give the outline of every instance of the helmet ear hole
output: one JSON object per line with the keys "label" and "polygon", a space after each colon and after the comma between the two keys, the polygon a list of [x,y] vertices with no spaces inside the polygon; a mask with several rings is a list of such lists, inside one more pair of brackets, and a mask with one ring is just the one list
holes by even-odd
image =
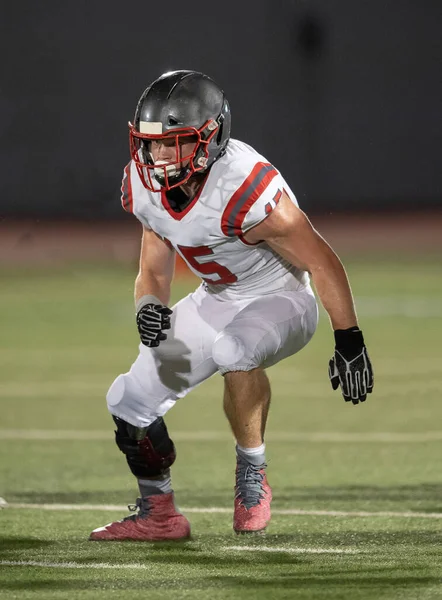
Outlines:
{"label": "helmet ear hole", "polygon": [[179,124],[178,120],[172,116],[170,115],[169,114],[168,121],[168,125],[171,126],[175,126]]}

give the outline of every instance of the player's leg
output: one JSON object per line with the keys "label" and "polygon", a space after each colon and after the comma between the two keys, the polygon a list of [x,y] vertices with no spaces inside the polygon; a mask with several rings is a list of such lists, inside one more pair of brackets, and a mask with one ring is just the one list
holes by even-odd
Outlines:
{"label": "player's leg", "polygon": [[270,507],[272,492],[267,480],[265,470],[266,466],[264,436],[265,429],[270,401],[270,384],[264,370],[260,367],[249,371],[235,371],[227,372],[224,376],[224,410],[232,429],[237,444],[236,449],[237,456],[236,467],[235,500],[234,521],[233,526],[236,533],[264,531],[271,517]]}
{"label": "player's leg", "polygon": [[267,376],[261,367],[248,371],[235,371],[227,372],[224,376],[224,409],[236,440],[236,455],[237,453],[235,491],[234,530],[238,533],[263,531],[269,523],[271,515],[270,508],[272,492],[267,480],[264,435],[270,401],[270,386]]}
{"label": "player's leg", "polygon": [[190,527],[187,519],[176,510],[170,475],[170,468],[176,457],[175,448],[162,417],[175,403],[178,398],[182,398],[194,387],[215,373],[217,369],[211,355],[211,348],[217,332],[200,317],[199,309],[202,302],[208,303],[211,299],[202,297],[200,291],[181,300],[175,307],[167,340],[154,350],[140,345],[140,354],[128,373],[119,376],[112,385],[107,396],[108,407],[116,425],[115,438],[118,447],[125,456],[130,470],[137,479],[140,495],[136,507],[140,509],[138,514],[97,529],[91,535],[92,540],[121,540],[125,539],[152,540],[181,539],[190,536]]}
{"label": "player's leg", "polygon": [[225,379],[225,410],[234,434],[240,445],[250,447],[262,445],[270,398],[270,385],[263,369],[301,350],[311,338],[317,326],[317,306],[315,298],[309,290],[299,292],[285,292],[254,300],[236,314],[223,330],[216,336],[212,351],[213,357]]}
{"label": "player's leg", "polygon": [[94,530],[89,538],[96,541],[133,540],[147,541],[181,539],[190,537],[190,523],[175,507],[173,491],[171,487],[170,468],[176,457],[175,448],[161,416],[144,428],[133,426],[122,419],[113,416],[116,426],[115,437],[118,447],[125,456],[130,469],[138,480],[140,495],[132,510],[139,509],[138,513]]}
{"label": "player's leg", "polygon": [[[263,442],[264,433],[267,420],[271,394],[269,380],[263,368],[257,368],[250,371],[232,371],[225,374],[224,379],[224,410],[229,422],[236,440],[239,445],[246,448],[252,448],[260,446]],[[238,401],[240,388],[241,402]]]}
{"label": "player's leg", "polygon": [[255,300],[237,314],[216,338],[214,344],[213,355],[225,380],[225,412],[237,441],[236,495],[235,503],[234,528],[237,532],[259,531],[264,529],[270,518],[271,491],[265,475],[265,454],[264,435],[270,399],[270,387],[263,369],[300,350],[312,338],[317,322],[317,307],[313,294],[307,292],[289,292]]}

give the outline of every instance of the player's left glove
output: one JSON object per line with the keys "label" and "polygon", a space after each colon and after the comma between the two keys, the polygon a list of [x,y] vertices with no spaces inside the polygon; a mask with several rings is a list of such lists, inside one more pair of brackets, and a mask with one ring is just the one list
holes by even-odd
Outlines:
{"label": "player's left glove", "polygon": [[372,392],[374,382],[372,366],[364,343],[364,339],[362,333],[357,326],[344,330],[335,330],[335,350],[334,355],[329,362],[329,375],[332,387],[335,390],[340,386],[345,401],[351,401],[355,405],[366,400],[367,394]]}

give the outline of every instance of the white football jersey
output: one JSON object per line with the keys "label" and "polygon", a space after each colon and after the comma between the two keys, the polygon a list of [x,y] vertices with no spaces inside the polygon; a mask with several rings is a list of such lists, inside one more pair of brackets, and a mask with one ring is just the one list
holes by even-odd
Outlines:
{"label": "white football jersey", "polygon": [[265,242],[250,245],[244,238],[244,233],[264,220],[276,206],[284,190],[296,206],[296,198],[278,170],[252,148],[243,142],[231,139],[224,156],[214,163],[197,195],[182,212],[176,212],[171,208],[165,192],[151,192],[143,186],[133,160],[125,167],[122,188],[122,205],[125,210],[133,213],[145,227],[150,228],[176,250],[186,262],[190,269],[205,282],[207,291],[225,299],[236,299],[309,286],[309,279],[307,273],[294,267],[270,248]]}

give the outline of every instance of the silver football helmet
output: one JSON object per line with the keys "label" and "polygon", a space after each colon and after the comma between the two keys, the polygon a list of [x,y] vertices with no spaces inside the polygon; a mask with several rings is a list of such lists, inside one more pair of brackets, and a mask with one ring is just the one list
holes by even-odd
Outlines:
{"label": "silver football helmet", "polygon": [[[129,122],[131,155],[135,163],[144,186],[151,191],[167,190],[183,184],[194,174],[207,172],[216,160],[224,154],[230,137],[231,119],[230,107],[223,91],[210,77],[195,71],[180,70],[166,73],[156,80],[143,92],[136,109],[133,124]],[[169,162],[161,161],[154,162],[151,151],[151,141],[172,138],[175,149],[175,159]],[[186,156],[182,156],[181,146],[187,142],[194,142],[193,150]]]}

